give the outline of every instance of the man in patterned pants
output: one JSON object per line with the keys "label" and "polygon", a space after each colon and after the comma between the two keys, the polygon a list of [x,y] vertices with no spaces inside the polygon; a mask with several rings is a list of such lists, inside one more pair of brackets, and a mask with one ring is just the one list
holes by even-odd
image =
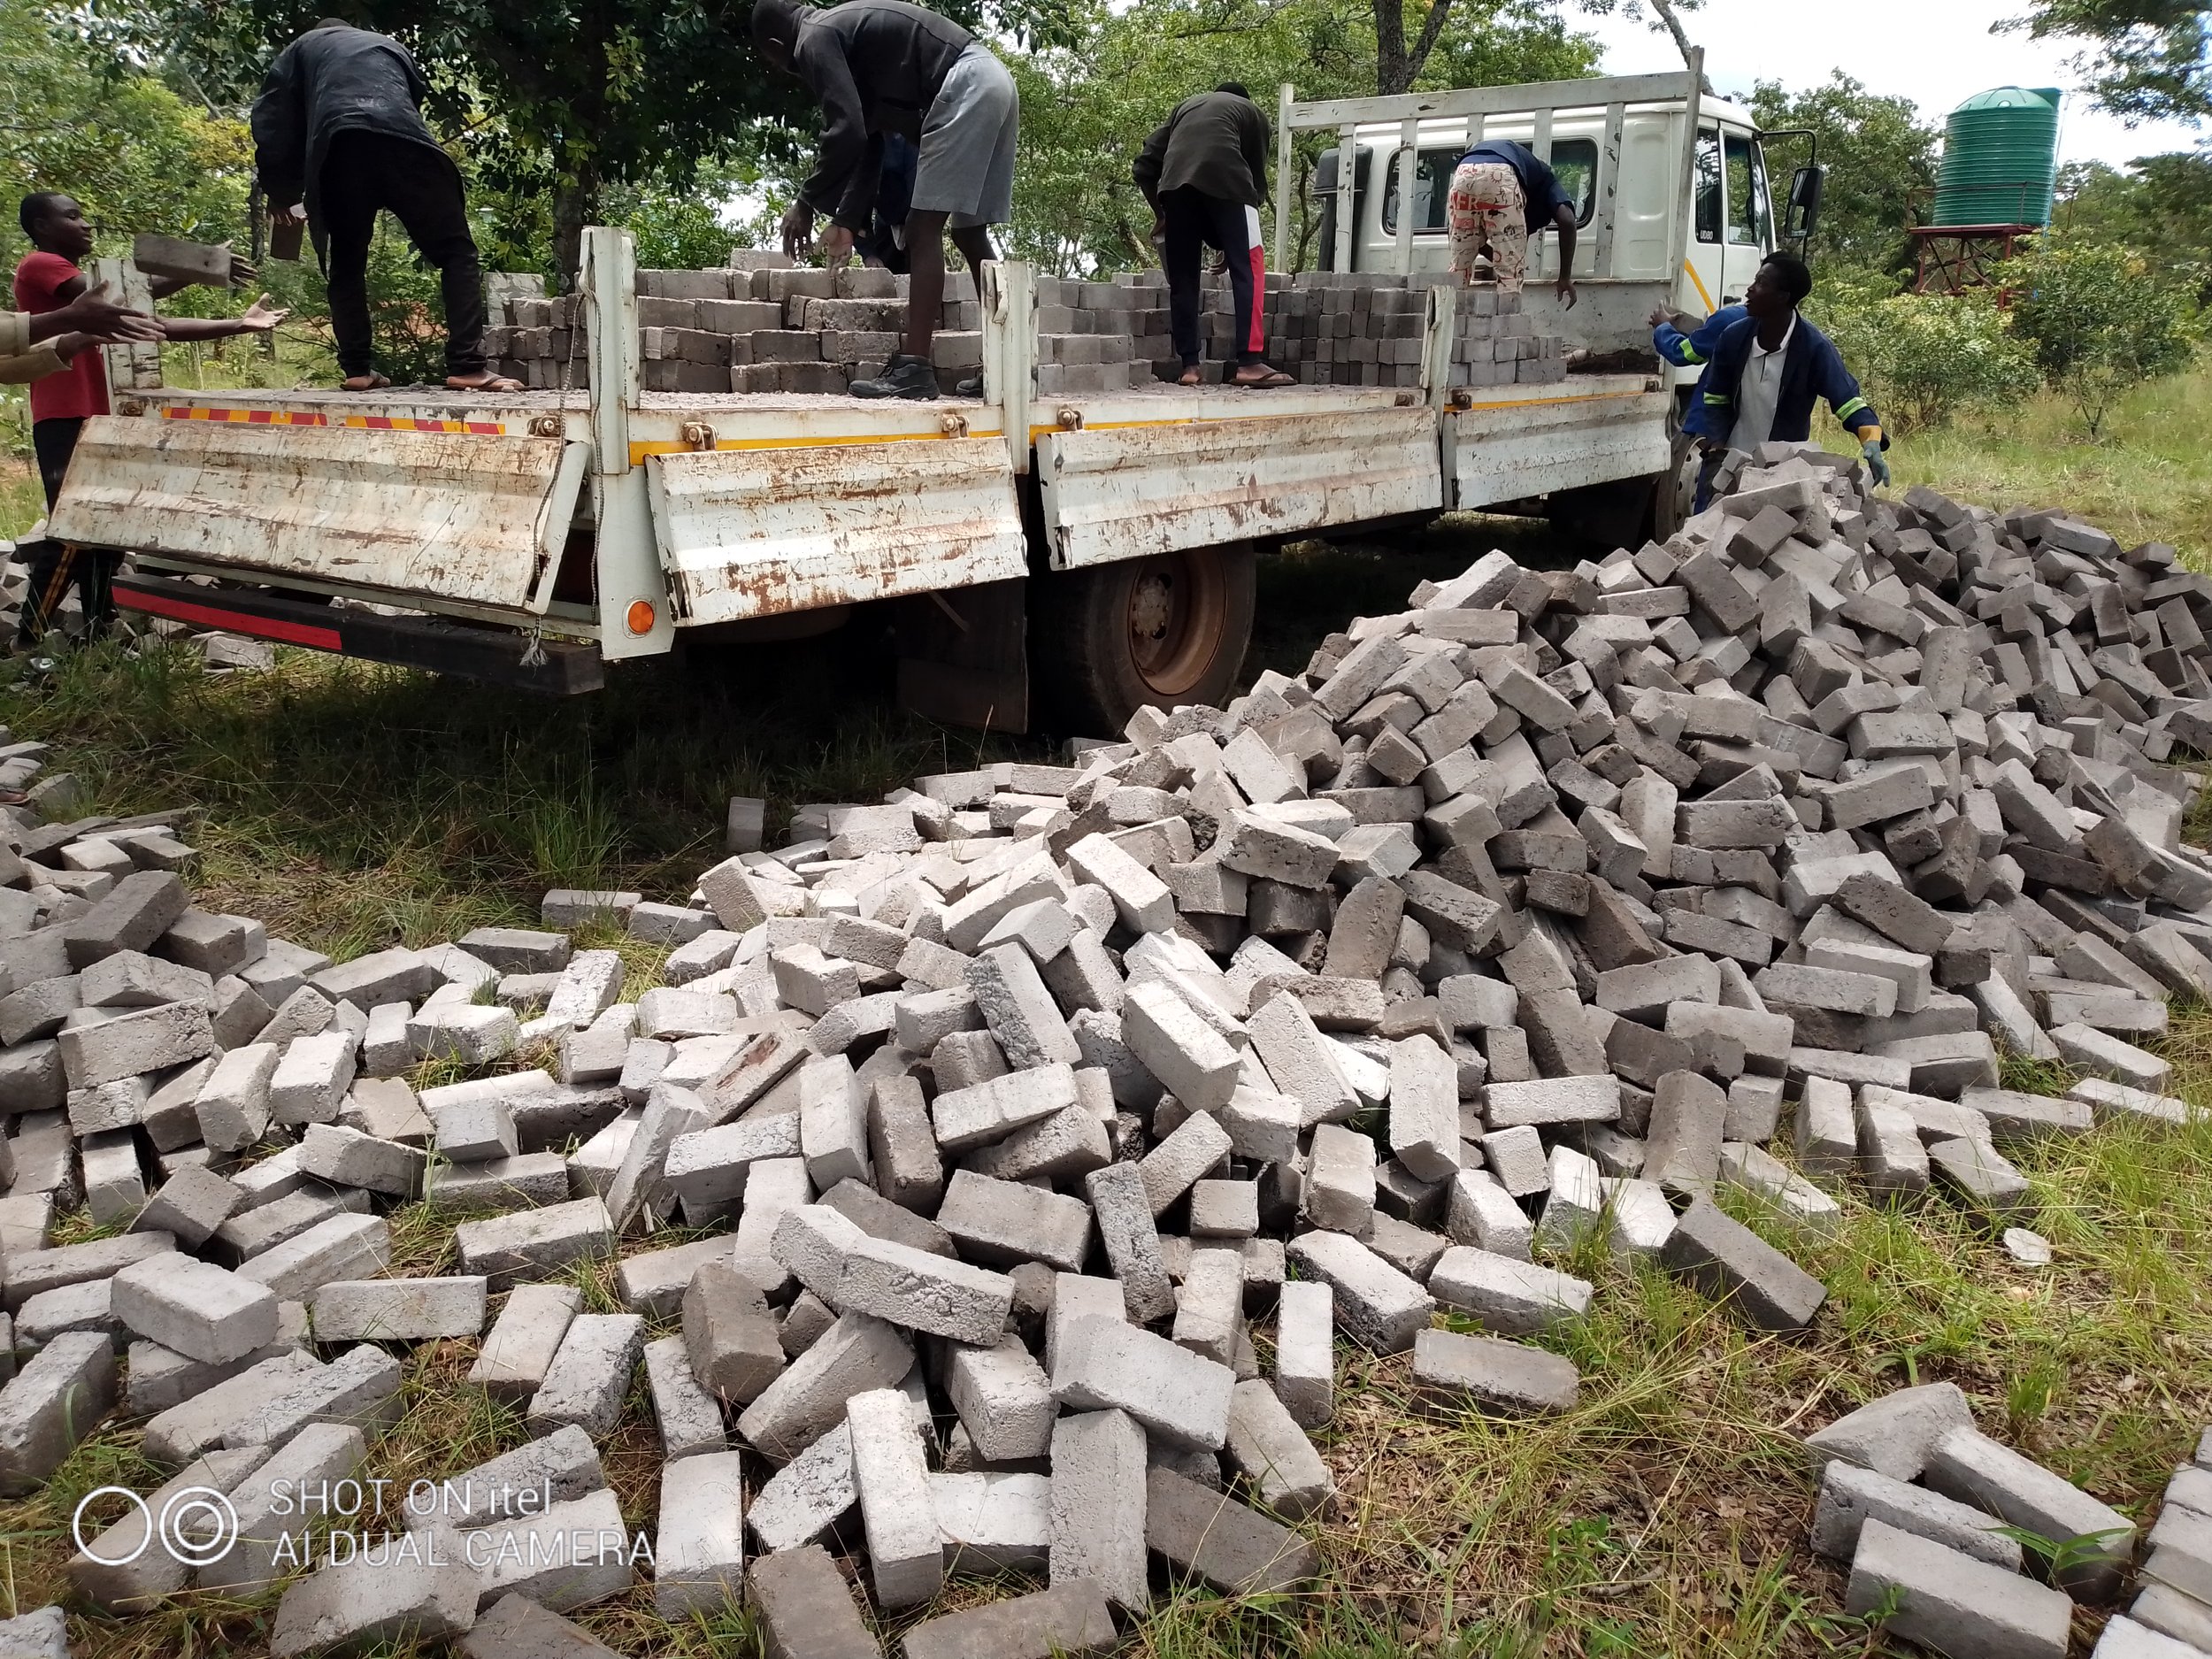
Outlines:
{"label": "man in patterned pants", "polygon": [[1477,256],[1486,248],[1494,278],[1502,292],[1519,293],[1525,275],[1530,238],[1549,227],[1558,229],[1560,250],[1556,295],[1563,306],[1571,308],[1578,298],[1571,275],[1577,239],[1577,212],[1571,200],[1549,165],[1525,146],[1504,139],[1477,143],[1460,159],[1452,177],[1448,204],[1452,267],[1463,286],[1471,281]]}

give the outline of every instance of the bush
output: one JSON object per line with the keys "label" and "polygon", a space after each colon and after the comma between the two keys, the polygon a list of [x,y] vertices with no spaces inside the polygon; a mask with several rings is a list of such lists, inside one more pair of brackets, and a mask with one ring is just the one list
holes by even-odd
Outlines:
{"label": "bush", "polygon": [[1947,296],[1898,294],[1886,278],[1855,273],[1824,280],[1807,308],[1834,341],[1889,430],[1901,434],[1941,425],[1962,409],[1993,404],[2032,394],[2039,381],[2035,365],[1989,294]]}
{"label": "bush", "polygon": [[2185,366],[2195,349],[2196,320],[2187,292],[2153,269],[2141,253],[2121,245],[2090,245],[2054,232],[2000,269],[2002,280],[2015,296],[2011,326],[2051,387],[2072,403],[2093,440],[2116,400],[2137,385]]}

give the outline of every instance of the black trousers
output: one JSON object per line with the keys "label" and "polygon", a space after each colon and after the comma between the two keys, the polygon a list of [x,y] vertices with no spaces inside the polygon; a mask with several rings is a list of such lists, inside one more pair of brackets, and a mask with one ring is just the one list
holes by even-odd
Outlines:
{"label": "black trousers", "polygon": [[[77,587],[89,635],[103,634],[113,620],[112,578],[123,557],[115,549],[75,547],[48,537],[18,549],[30,579],[20,614],[17,638],[21,644],[35,644],[45,634],[71,586]],[[84,423],[83,417],[36,420],[32,430],[34,449],[49,511],[52,510]]]}
{"label": "black trousers", "polygon": [[1256,213],[1244,204],[1185,187],[1161,193],[1158,207],[1165,235],[1164,266],[1170,291],[1171,326],[1174,346],[1187,368],[1199,364],[1202,357],[1200,322],[1202,296],[1201,274],[1203,247],[1211,246],[1225,255],[1233,297],[1235,357],[1240,364],[1257,363],[1263,356],[1263,342],[1256,301],[1264,255],[1256,233]]}
{"label": "black trousers", "polygon": [[446,357],[449,375],[472,375],[483,372],[487,311],[479,255],[468,227],[461,180],[449,157],[419,142],[370,131],[346,131],[334,135],[327,149],[319,177],[319,209],[327,236],[327,292],[341,371],[348,377],[371,373],[373,355],[366,286],[367,258],[379,210],[391,211],[422,257],[440,271],[448,336]]}

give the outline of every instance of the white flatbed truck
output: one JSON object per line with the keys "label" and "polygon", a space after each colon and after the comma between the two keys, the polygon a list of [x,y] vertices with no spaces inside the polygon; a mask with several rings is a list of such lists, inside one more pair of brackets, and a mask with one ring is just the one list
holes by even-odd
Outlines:
{"label": "white flatbed truck", "polygon": [[[633,247],[626,232],[587,230],[580,281],[591,389],[567,393],[188,391],[142,384],[119,386],[111,414],[88,423],[50,524],[55,536],[132,553],[116,597],[134,611],[286,642],[561,693],[596,688],[611,664],[669,651],[682,634],[720,638],[826,632],[854,605],[897,601],[901,696],[932,717],[1004,731],[1116,729],[1137,704],[1223,701],[1240,667],[1252,622],[1255,550],[1301,539],[1580,491],[1609,491],[1665,522],[1672,467],[1669,379],[1656,371],[1570,375],[1564,384],[1450,389],[1451,296],[1430,302],[1420,388],[1156,388],[1040,398],[1033,394],[1036,328],[1029,268],[1010,261],[983,272],[985,385],[981,401],[879,402],[830,396],[641,392]],[[1601,136],[1587,187],[1594,204],[1632,196],[1641,158],[1678,183],[1690,178],[1699,82],[1695,73],[1304,106],[1285,95],[1283,133],[1333,126],[1370,149],[1412,126],[1420,144],[1509,111],[1553,143],[1594,119]],[[1642,311],[1694,285],[1628,265],[1627,214],[1616,206],[1612,234],[1588,237],[1583,340],[1617,348],[1645,341]],[[1409,271],[1435,251],[1408,223],[1386,251],[1357,243],[1350,226],[1382,204],[1339,188],[1336,257]],[[1690,238],[1691,190],[1661,191],[1658,234],[1670,256]],[[1657,136],[1615,142],[1632,114]]]}

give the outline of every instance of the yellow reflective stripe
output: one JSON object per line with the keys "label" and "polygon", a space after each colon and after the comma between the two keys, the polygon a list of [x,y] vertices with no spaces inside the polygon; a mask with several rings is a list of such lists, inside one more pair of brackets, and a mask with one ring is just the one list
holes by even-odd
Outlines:
{"label": "yellow reflective stripe", "polygon": [[1839,421],[1847,421],[1851,416],[1869,407],[1868,400],[1862,396],[1849,401],[1836,411],[1836,417]]}
{"label": "yellow reflective stripe", "polygon": [[1685,339],[1680,347],[1682,366],[1696,366],[1703,364],[1707,360]]}
{"label": "yellow reflective stripe", "polygon": [[1683,263],[1683,270],[1690,278],[1704,304],[1708,315],[1717,309],[1709,294],[1692,263],[1686,257]]}
{"label": "yellow reflective stripe", "polygon": [[1704,395],[1703,402],[1709,406],[1717,405],[1726,405],[1733,403],[1731,396],[1709,392]]}

